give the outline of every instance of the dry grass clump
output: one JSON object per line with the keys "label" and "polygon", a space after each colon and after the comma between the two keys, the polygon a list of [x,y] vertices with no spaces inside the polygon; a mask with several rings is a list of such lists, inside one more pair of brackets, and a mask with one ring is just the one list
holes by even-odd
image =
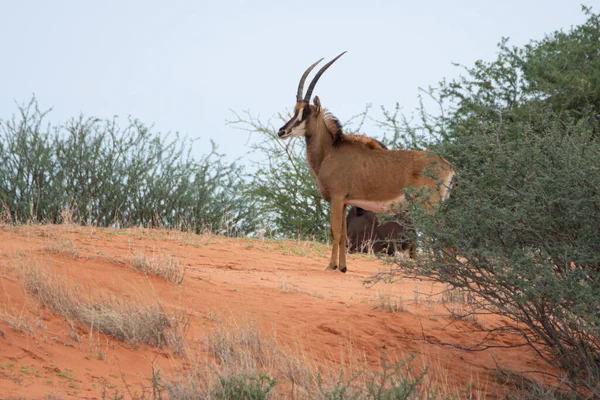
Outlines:
{"label": "dry grass clump", "polygon": [[281,355],[281,353],[274,339],[265,339],[256,325],[247,321],[244,321],[239,324],[232,322],[229,326],[224,323],[220,323],[207,337],[209,349],[211,353],[219,362],[221,366],[229,369],[238,370],[252,371],[258,368],[267,368],[271,369],[275,367]]}
{"label": "dry grass clump", "polygon": [[77,322],[103,333],[132,344],[144,343],[153,346],[177,345],[182,338],[171,333],[177,332],[182,318],[175,318],[169,315],[158,305],[143,305],[123,302],[114,297],[108,298],[101,298],[92,302],[84,302],[73,291],[65,285],[64,280],[58,275],[42,271],[36,267],[30,267],[24,271],[24,286],[28,293],[36,298],[42,306],[50,308],[69,320]]}
{"label": "dry grass clump", "polygon": [[10,326],[12,330],[21,333],[33,333],[33,325],[28,317],[24,315],[15,315],[5,311],[0,317],[0,321],[7,323]]}
{"label": "dry grass clump", "polygon": [[181,284],[185,276],[186,268],[180,265],[176,259],[172,255],[162,254],[158,256],[148,257],[145,253],[141,252],[135,254],[133,258],[132,263],[135,269],[140,271],[146,275],[154,275],[177,285]]}
{"label": "dry grass clump", "polygon": [[401,296],[390,293],[384,292],[378,292],[371,300],[371,309],[376,310],[393,313],[398,312],[403,312],[405,309],[403,305],[403,300]]}
{"label": "dry grass clump", "polygon": [[448,303],[465,304],[471,304],[472,302],[471,295],[465,290],[460,288],[456,288],[448,285],[446,289],[442,292],[441,299],[442,304]]}
{"label": "dry grass clump", "polygon": [[227,322],[218,321],[218,325],[206,336],[209,351],[215,361],[207,364],[190,359],[188,364],[196,366],[192,369],[187,369],[172,380],[160,379],[155,388],[168,393],[170,398],[185,399],[208,398],[218,398],[233,399],[242,398],[255,399],[276,398],[313,398],[317,387],[316,369],[308,366],[307,357],[292,357],[281,349],[273,338],[265,338],[255,323],[245,319],[241,323],[231,320]]}
{"label": "dry grass clump", "polygon": [[77,250],[75,246],[71,240],[66,239],[64,240],[55,240],[50,243],[45,249],[48,253],[55,254],[63,254],[72,258],[78,258],[79,256]]}
{"label": "dry grass clump", "polygon": [[70,206],[66,206],[60,213],[60,218],[63,224],[69,225],[73,225],[74,223],[74,216],[75,212]]}
{"label": "dry grass clump", "polygon": [[193,364],[194,368],[186,368],[179,374],[170,380],[162,378],[159,371],[155,371],[153,393],[168,394],[167,398],[188,399],[206,398],[231,399],[243,398],[252,399],[281,398],[275,389],[277,381],[272,375],[277,375],[280,363],[284,358],[274,339],[265,339],[254,323],[247,321],[240,323],[219,321],[218,325],[206,338],[210,354],[214,357],[215,362],[205,362],[194,359],[188,354],[188,366]]}

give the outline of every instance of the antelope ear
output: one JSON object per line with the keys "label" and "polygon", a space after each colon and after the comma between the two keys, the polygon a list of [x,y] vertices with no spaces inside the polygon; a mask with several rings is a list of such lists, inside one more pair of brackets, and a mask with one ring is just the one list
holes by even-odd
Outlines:
{"label": "antelope ear", "polygon": [[320,100],[318,96],[315,96],[313,100],[313,102],[316,108],[316,110],[318,113],[321,109],[321,105]]}

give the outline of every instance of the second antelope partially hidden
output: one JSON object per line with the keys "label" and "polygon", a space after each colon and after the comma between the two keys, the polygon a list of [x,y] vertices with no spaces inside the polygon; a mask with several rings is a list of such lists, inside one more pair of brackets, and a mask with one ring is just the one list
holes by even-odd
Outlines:
{"label": "second antelope partially hidden", "polygon": [[319,78],[344,52],[326,64],[317,72],[303,97],[304,82],[312,70],[322,59],[311,65],[302,76],[299,83],[293,117],[277,132],[281,139],[304,136],[306,143],[306,155],[309,166],[320,193],[330,204],[330,219],[332,235],[332,253],[327,269],[346,272],[346,206],[351,205],[379,213],[395,213],[408,204],[404,192],[408,188],[430,188],[426,204],[431,208],[446,198],[454,172],[444,159],[427,151],[405,150],[386,150],[379,141],[365,136],[344,134],[340,123],[333,115],[323,108],[319,98],[315,96],[312,105],[310,102],[313,90]]}

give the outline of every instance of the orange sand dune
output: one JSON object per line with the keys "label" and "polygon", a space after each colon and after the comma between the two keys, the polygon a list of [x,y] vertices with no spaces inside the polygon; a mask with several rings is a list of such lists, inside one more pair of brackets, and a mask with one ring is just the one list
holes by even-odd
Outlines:
{"label": "orange sand dune", "polygon": [[[230,321],[252,321],[266,338],[275,338],[279,347],[304,356],[315,366],[334,366],[354,356],[373,367],[379,367],[383,352],[390,361],[404,358],[412,353],[440,378],[443,387],[458,394],[467,392],[477,398],[497,398],[505,389],[494,378],[496,363],[514,371],[551,370],[526,348],[496,349],[472,353],[435,343],[446,342],[464,346],[474,345],[483,337],[468,322],[451,320],[447,307],[460,306],[441,302],[426,294],[438,292],[439,287],[406,278],[395,284],[379,284],[371,288],[364,286],[363,281],[385,267],[381,261],[364,256],[350,256],[347,274],[326,271],[328,248],[321,245],[288,241],[263,241],[188,234],[169,231],[135,229],[121,230],[60,226],[0,227],[0,398],[102,398],[103,389],[109,395],[116,390],[125,394],[125,398],[135,397],[149,388],[153,365],[165,376],[186,368],[182,359],[165,348],[129,344],[97,333],[40,305],[24,288],[22,270],[32,267],[45,268],[64,278],[65,284],[74,287],[81,299],[91,299],[101,294],[140,303],[159,304],[168,312],[181,313],[190,321],[185,339],[196,360],[214,361],[205,339],[221,320]],[[188,269],[182,284],[178,285],[133,271],[132,260],[140,252],[150,257],[168,254]],[[401,297],[403,310],[391,313],[372,309],[381,293]],[[497,340],[497,344],[518,344],[518,338],[507,336]],[[479,324],[499,324],[499,318],[485,317]]]}

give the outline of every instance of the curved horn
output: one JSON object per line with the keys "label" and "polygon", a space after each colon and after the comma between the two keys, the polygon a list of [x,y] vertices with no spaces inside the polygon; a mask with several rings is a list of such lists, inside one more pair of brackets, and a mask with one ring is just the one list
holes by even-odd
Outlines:
{"label": "curved horn", "polygon": [[323,60],[323,58],[321,58],[310,66],[304,73],[301,78],[300,81],[298,88],[297,95],[297,102],[298,102],[302,101],[303,91],[303,87],[306,79],[309,74],[315,66]]}
{"label": "curved horn", "polygon": [[345,51],[323,66],[315,76],[311,82],[308,89],[305,97],[304,100],[305,101],[309,102],[312,94],[312,92],[318,80],[323,73],[339,58],[347,52]]}

